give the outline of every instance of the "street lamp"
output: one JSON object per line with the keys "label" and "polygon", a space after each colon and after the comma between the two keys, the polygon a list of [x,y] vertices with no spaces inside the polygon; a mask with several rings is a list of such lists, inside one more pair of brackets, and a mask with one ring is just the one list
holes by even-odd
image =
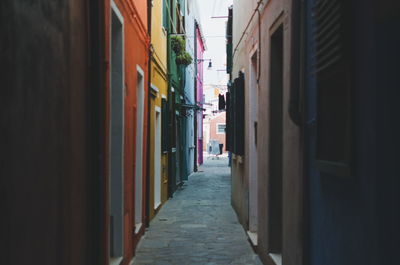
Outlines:
{"label": "street lamp", "polygon": [[196,61],[197,63],[207,61],[209,61],[208,68],[208,70],[211,70],[212,68],[212,60],[210,59],[196,59]]}

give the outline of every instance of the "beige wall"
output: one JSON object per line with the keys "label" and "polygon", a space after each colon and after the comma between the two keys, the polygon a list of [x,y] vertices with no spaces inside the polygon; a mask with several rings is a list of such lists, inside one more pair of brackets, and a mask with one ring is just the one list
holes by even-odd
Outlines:
{"label": "beige wall", "polygon": [[[291,0],[275,0],[265,1],[260,10],[260,19],[257,13],[239,46],[237,44],[255,8],[258,1],[246,1],[234,0],[233,48],[238,47],[233,60],[233,80],[241,69],[245,74],[245,120],[246,124],[245,133],[245,157],[234,157],[232,164],[232,203],[243,226],[247,229],[249,228],[249,198],[251,198],[250,183],[250,173],[252,169],[249,161],[253,159],[250,148],[252,141],[252,117],[251,107],[255,104],[251,100],[255,98],[251,93],[250,75],[251,57],[255,51],[259,55],[261,67],[257,101],[258,105],[257,117],[258,123],[258,142],[256,155],[258,159],[257,179],[258,193],[257,199],[258,205],[258,252],[265,264],[274,264],[268,253],[269,247],[268,236],[268,221],[269,211],[268,206],[269,162],[269,146],[270,100],[269,96],[270,66],[270,38],[277,25],[283,24],[284,65],[283,74],[283,163],[282,183],[283,217],[282,253],[284,265],[294,265],[302,264],[303,253],[302,248],[302,181],[300,129],[291,120],[288,113],[290,92],[290,85],[291,15],[290,10]],[[261,41],[260,43],[258,23],[261,23]]]}
{"label": "beige wall", "polygon": [[[250,42],[254,42],[254,38],[249,38],[249,34],[246,34],[239,44],[239,41],[252,15],[252,11],[257,7],[258,0],[247,0],[249,1],[233,0],[233,45],[234,53],[232,73],[232,82],[238,75],[239,71],[243,71],[245,74],[248,73],[248,64],[249,56],[246,47],[246,43]],[[246,160],[250,159],[245,155],[244,157],[233,155],[232,158],[232,194],[231,198],[232,204],[238,215],[239,221],[247,231],[249,228],[249,176],[245,169],[246,167]],[[248,154],[248,127],[246,123],[245,134],[245,154]],[[249,28],[251,31],[257,24],[257,20],[253,20]],[[248,102],[246,101],[246,106],[245,121],[248,122]],[[245,94],[245,101],[248,97],[248,87],[246,83]],[[246,33],[250,33],[249,29]],[[247,75],[245,79],[247,81]]]}

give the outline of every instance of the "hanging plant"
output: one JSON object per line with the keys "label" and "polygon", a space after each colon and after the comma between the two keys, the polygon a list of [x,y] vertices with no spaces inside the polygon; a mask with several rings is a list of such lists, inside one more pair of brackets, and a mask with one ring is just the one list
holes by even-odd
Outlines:
{"label": "hanging plant", "polygon": [[192,56],[187,52],[185,51],[183,52],[177,56],[176,61],[176,62],[178,65],[182,65],[187,66],[191,64],[193,60]]}
{"label": "hanging plant", "polygon": [[185,39],[181,36],[172,36],[171,38],[171,42],[172,50],[178,55],[182,53],[185,49],[186,47],[186,43]]}

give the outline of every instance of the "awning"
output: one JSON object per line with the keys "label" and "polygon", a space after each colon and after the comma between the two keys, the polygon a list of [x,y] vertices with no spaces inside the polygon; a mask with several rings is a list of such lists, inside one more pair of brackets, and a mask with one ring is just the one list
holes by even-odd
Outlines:
{"label": "awning", "polygon": [[205,109],[197,105],[193,104],[178,104],[182,107],[181,108],[189,109],[193,109],[197,111],[201,111],[199,110],[205,111]]}

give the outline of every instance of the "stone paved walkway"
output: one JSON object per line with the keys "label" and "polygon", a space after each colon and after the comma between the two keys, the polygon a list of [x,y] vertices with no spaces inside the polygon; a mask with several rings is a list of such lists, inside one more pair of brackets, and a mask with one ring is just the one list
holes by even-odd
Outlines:
{"label": "stone paved walkway", "polygon": [[200,167],[198,172],[190,176],[189,180],[181,189],[177,191],[173,198],[166,203],[151,223],[150,227],[139,244],[133,265],[198,265],[212,265],[237,264],[262,265],[257,256],[253,251],[248,242],[244,230],[238,222],[235,214],[230,204],[230,178],[227,157],[218,160],[205,159],[205,165]]}

